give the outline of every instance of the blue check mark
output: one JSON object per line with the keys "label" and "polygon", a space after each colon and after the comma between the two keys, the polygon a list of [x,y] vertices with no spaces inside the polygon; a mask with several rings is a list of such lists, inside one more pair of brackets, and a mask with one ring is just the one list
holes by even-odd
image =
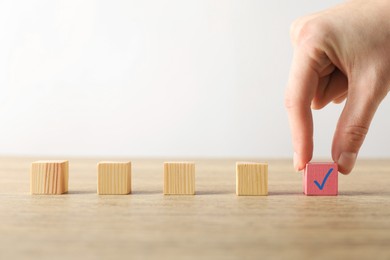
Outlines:
{"label": "blue check mark", "polygon": [[323,189],[328,178],[332,172],[333,170],[333,168],[331,168],[327,173],[323,181],[322,180],[322,184],[319,184],[319,182],[315,180],[314,182],[319,189],[321,190]]}

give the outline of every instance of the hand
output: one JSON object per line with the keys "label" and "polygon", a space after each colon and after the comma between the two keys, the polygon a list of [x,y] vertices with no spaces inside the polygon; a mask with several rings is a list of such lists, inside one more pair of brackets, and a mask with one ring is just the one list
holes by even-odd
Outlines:
{"label": "hand", "polygon": [[379,105],[390,90],[390,0],[357,0],[350,1],[331,9],[299,19],[292,24],[291,31],[291,36],[294,49],[294,55],[285,100],[285,104],[288,112],[294,150],[294,166],[297,171],[302,170],[312,157],[313,151],[313,123],[311,109],[321,109],[330,102],[339,103],[346,101],[343,111],[340,116],[334,135],[332,147],[332,159],[338,163],[340,173],[349,174],[354,166],[359,150],[363,143],[373,117]]}

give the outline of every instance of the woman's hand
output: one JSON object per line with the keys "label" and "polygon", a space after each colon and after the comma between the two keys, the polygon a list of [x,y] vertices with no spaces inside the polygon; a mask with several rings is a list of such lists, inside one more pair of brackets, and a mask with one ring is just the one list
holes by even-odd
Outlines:
{"label": "woman's hand", "polygon": [[294,166],[297,171],[302,170],[312,157],[313,151],[313,123],[311,109],[320,109],[331,102],[340,103],[347,99],[335,131],[332,147],[332,159],[338,163],[340,173],[348,174],[353,169],[359,150],[363,143],[373,117],[379,105],[390,89],[390,0],[356,0],[350,1],[331,9],[299,19],[293,23],[291,30],[291,36],[294,48],[294,55],[285,100],[285,104],[288,112],[294,150]]}

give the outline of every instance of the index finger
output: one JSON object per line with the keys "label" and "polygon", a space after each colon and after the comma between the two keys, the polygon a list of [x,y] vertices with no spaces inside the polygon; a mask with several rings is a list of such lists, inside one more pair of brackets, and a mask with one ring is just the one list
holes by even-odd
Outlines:
{"label": "index finger", "polygon": [[313,122],[311,108],[311,101],[313,100],[319,81],[319,74],[314,66],[315,62],[307,53],[307,51],[302,47],[297,47],[294,53],[288,84],[285,97],[285,105],[287,109],[294,151],[294,168],[298,171],[304,169],[305,165],[311,160],[313,152]]}

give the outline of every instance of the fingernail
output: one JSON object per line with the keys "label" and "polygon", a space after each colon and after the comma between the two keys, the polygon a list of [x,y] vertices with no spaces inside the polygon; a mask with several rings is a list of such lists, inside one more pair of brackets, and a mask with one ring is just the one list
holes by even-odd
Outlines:
{"label": "fingernail", "polygon": [[294,151],[293,158],[293,162],[295,171],[297,171],[298,173],[299,169],[299,164],[298,166],[299,162],[299,155],[295,152]]}
{"label": "fingernail", "polygon": [[357,154],[356,153],[346,152],[342,152],[340,156],[338,162],[337,162],[340,168],[344,170],[346,174],[350,172],[353,168],[354,167],[357,156]]}

